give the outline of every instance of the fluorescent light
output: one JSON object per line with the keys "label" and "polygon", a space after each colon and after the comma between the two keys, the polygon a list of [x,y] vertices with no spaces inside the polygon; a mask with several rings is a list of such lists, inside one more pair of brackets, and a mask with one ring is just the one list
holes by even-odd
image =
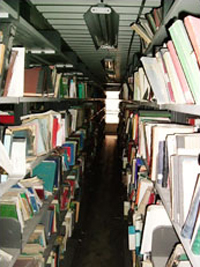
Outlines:
{"label": "fluorescent light", "polygon": [[96,48],[97,49],[101,48],[104,49],[112,49],[117,48],[118,44],[118,40],[119,20],[119,15],[115,12],[113,8],[109,6],[102,3],[99,3],[98,5],[90,7],[86,13],[84,13],[84,19],[85,21],[93,41]]}
{"label": "fluorescent light", "polygon": [[32,54],[55,54],[55,50],[47,49],[33,49],[29,50]]}
{"label": "fluorescent light", "polygon": [[0,12],[0,18],[9,18],[9,13],[5,12]]}
{"label": "fluorescent light", "polygon": [[63,67],[68,68],[73,68],[73,65],[71,64],[56,64],[56,67],[61,68],[65,68]]}
{"label": "fluorescent light", "polygon": [[97,14],[110,14],[111,12],[111,8],[107,7],[92,7],[91,10],[92,13]]}

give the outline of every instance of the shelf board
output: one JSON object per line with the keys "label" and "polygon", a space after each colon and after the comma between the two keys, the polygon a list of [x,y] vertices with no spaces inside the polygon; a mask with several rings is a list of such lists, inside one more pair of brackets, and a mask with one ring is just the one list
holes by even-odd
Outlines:
{"label": "shelf board", "polygon": [[40,102],[80,102],[96,102],[105,101],[105,99],[97,98],[82,98],[84,99],[78,98],[63,98],[45,97],[0,97],[0,104],[17,104],[21,103]]}
{"label": "shelf board", "polygon": [[[200,256],[197,256],[193,254],[191,250],[191,246],[189,240],[182,237],[180,233],[181,233],[181,227],[176,223],[172,221],[171,221],[174,228],[180,240],[180,241],[183,245],[188,256],[191,262],[193,267],[199,267],[200,263]],[[160,196],[164,206],[170,218],[170,212],[171,208],[170,199],[170,194],[169,189],[165,188],[162,188],[161,185],[156,184],[156,189],[158,192]]]}
{"label": "shelf board", "polygon": [[195,115],[200,116],[200,105],[190,104],[161,104],[159,105],[153,102],[139,101],[124,100],[120,102],[122,103],[129,104],[133,107],[137,107],[152,108],[162,110],[166,110],[178,112],[186,114]]}
{"label": "shelf board", "polygon": [[163,109],[167,109],[169,110],[178,112],[186,114],[197,115],[199,116],[200,114],[200,105],[196,105],[182,104],[163,104],[158,106],[160,107],[158,108]]}
{"label": "shelf board", "polygon": [[19,98],[17,97],[0,97],[0,103],[3,104],[12,104],[13,103],[14,104],[18,104],[19,102]]}

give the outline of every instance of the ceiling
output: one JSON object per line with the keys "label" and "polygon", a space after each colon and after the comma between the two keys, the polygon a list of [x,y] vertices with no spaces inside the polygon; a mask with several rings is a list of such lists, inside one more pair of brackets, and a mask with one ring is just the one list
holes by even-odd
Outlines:
{"label": "ceiling", "polygon": [[61,36],[64,40],[78,56],[81,60],[88,68],[92,75],[96,76],[100,82],[104,83],[109,82],[108,78],[106,78],[106,73],[101,62],[104,58],[109,57],[115,60],[116,68],[116,79],[109,81],[113,82],[121,82],[124,76],[127,66],[127,56],[130,62],[132,55],[140,50],[140,40],[137,34],[135,34],[132,43],[129,57],[128,54],[129,48],[133,32],[130,27],[130,24],[134,22],[138,17],[139,11],[143,2],[144,2],[144,6],[142,10],[142,14],[150,12],[152,8],[160,5],[160,0],[148,0],[144,1],[140,0],[104,0],[104,3],[111,6],[119,15],[119,23],[118,46],[116,50],[102,49],[96,50],[87,27],[83,18],[83,14],[88,10],[90,6],[99,4],[99,0],[29,0],[47,20],[50,25],[59,32]]}

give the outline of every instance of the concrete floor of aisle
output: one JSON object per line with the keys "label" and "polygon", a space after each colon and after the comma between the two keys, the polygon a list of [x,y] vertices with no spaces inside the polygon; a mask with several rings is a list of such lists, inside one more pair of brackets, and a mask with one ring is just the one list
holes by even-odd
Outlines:
{"label": "concrete floor of aisle", "polygon": [[[81,226],[81,230],[82,234],[75,251],[75,255],[73,256],[72,267],[122,267],[126,266],[126,249],[127,245],[126,234],[126,226],[123,219],[123,202],[124,188],[121,182],[121,176],[120,163],[117,148],[117,137],[113,135],[106,135],[101,151],[98,156],[94,167],[88,177],[86,177],[86,186],[82,205]],[[68,267],[67,260],[66,261],[66,267]]]}

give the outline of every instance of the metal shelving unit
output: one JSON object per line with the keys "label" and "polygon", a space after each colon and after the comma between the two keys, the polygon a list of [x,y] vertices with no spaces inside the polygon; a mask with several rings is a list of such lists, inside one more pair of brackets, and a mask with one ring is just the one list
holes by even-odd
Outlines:
{"label": "metal shelving unit", "polygon": [[170,198],[170,194],[169,189],[165,188],[162,188],[161,185],[156,184],[156,189],[160,197],[167,212],[173,226],[180,240],[184,247],[189,259],[190,259],[191,262],[193,267],[198,267],[200,262],[200,256],[197,256],[193,254],[191,250],[191,246],[189,240],[182,237],[180,233],[181,233],[181,226],[171,220],[170,215],[171,205]]}
{"label": "metal shelving unit", "polygon": [[175,0],[169,11],[165,17],[162,23],[162,24],[156,32],[151,44],[148,47],[145,52],[145,55],[151,54],[154,46],[158,46],[162,45],[165,40],[168,39],[169,39],[168,34],[166,27],[166,26],[172,19],[179,18],[180,15],[184,12],[190,14],[199,15],[200,11],[200,7],[199,2],[198,0],[192,0],[192,2],[187,0]]}
{"label": "metal shelving unit", "polygon": [[[29,238],[33,232],[38,223],[40,222],[44,214],[44,213],[48,208],[54,197],[55,196],[49,196],[47,200],[45,200],[41,209],[38,214],[37,214],[32,218],[28,220],[23,231],[22,238],[22,245],[21,249],[6,248],[2,248],[5,252],[9,253],[12,257],[12,259],[9,263],[9,266],[6,267],[12,267],[18,257],[23,249]],[[12,247],[12,244],[11,245]]]}

